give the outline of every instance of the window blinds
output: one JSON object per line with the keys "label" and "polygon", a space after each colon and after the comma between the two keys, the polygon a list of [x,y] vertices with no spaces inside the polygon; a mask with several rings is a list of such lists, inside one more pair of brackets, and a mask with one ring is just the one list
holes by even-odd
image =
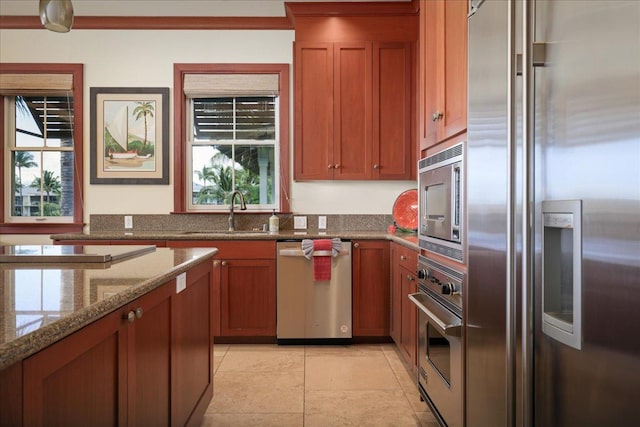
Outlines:
{"label": "window blinds", "polygon": [[28,74],[0,73],[0,95],[11,96],[19,96],[45,94],[65,94],[70,93],[73,89],[73,74],[56,73],[44,74],[38,73]]}
{"label": "window blinds", "polygon": [[183,89],[186,96],[191,98],[204,97],[233,97],[256,96],[277,96],[279,89],[279,78],[278,74],[245,74],[233,73],[231,74],[185,74]]}

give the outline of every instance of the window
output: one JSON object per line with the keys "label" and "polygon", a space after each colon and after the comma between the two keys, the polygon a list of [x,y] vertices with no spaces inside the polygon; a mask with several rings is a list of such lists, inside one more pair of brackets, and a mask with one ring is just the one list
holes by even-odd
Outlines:
{"label": "window", "polygon": [[288,65],[212,65],[194,69],[191,64],[176,65],[175,93],[183,93],[184,97],[176,102],[176,129],[180,129],[180,135],[175,135],[175,157],[184,159],[183,165],[176,165],[176,212],[205,212],[228,211],[230,194],[237,189],[244,195],[247,209],[259,212],[275,210],[288,211],[288,111]]}
{"label": "window", "polygon": [[81,134],[82,104],[82,65],[39,65],[0,64],[0,106],[2,121],[2,163],[3,187],[1,231],[7,233],[28,233],[32,234],[74,231],[82,231],[82,217],[81,194],[82,188],[82,140],[74,136]]}

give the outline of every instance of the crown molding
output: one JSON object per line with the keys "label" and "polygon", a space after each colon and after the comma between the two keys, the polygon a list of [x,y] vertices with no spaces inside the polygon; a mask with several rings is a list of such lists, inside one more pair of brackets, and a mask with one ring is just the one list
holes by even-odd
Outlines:
{"label": "crown molding", "polygon": [[[75,16],[72,29],[97,30],[294,30],[293,25],[288,17],[187,17],[179,16],[169,17],[107,16]],[[16,16],[0,15],[0,29],[43,29],[39,16]]]}

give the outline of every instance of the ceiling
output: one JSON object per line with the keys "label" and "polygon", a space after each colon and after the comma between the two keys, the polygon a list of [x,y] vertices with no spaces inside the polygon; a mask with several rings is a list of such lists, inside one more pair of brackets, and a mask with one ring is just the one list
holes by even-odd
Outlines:
{"label": "ceiling", "polygon": [[[75,16],[82,16],[220,16],[250,16],[254,17],[277,16],[285,16],[284,2],[309,2],[314,0],[186,0],[179,1],[173,0],[72,0]],[[14,15],[37,16],[39,0],[0,0],[0,15]],[[409,2],[412,0],[332,0],[336,2]]]}

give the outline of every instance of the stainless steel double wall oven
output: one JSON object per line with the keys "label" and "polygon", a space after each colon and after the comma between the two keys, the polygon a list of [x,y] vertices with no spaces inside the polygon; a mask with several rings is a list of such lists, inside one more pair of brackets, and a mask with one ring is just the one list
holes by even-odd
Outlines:
{"label": "stainless steel double wall oven", "polygon": [[418,306],[418,386],[422,397],[428,404],[442,425],[451,427],[463,425],[463,360],[462,337],[463,292],[465,276],[459,272],[420,255],[418,262],[418,292],[408,296]]}
{"label": "stainless steel double wall oven", "polygon": [[[418,386],[423,399],[427,402],[441,425],[452,427],[463,426],[464,421],[463,338],[463,292],[465,285],[465,275],[459,271],[465,259],[465,218],[464,213],[465,199],[464,195],[465,181],[465,143],[461,142],[420,160],[418,181],[419,191],[419,247],[438,256],[428,257],[420,255],[418,259],[418,292],[409,296],[418,308]],[[436,262],[444,257],[453,262]]]}

